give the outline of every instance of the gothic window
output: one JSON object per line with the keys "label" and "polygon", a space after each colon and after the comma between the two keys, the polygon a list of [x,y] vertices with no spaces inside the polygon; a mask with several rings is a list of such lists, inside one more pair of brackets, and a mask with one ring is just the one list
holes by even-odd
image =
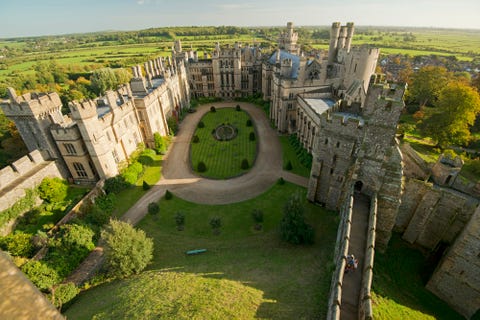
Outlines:
{"label": "gothic window", "polygon": [[294,99],[294,93],[289,93],[289,97],[290,101],[292,99]]}
{"label": "gothic window", "polygon": [[75,170],[78,177],[88,177],[88,176],[84,167],[82,163],[74,162],[73,165]]}
{"label": "gothic window", "polygon": [[325,140],[324,144],[327,145],[328,143],[328,138],[326,139]]}
{"label": "gothic window", "polygon": [[310,80],[318,79],[320,78],[320,74],[318,70],[314,69],[309,72],[308,76]]}
{"label": "gothic window", "polygon": [[115,149],[114,151],[113,149],[112,154],[113,157],[115,162],[117,163],[121,162],[119,160],[118,154]]}
{"label": "gothic window", "polygon": [[337,142],[336,145],[337,148],[341,147],[340,146],[340,142]]}
{"label": "gothic window", "polygon": [[65,143],[64,146],[68,154],[76,154],[76,150],[73,144],[69,143]]}

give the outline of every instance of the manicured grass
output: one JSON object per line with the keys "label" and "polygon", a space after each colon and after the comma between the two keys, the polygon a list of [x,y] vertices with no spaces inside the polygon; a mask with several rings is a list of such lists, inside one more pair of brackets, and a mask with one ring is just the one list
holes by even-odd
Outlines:
{"label": "manicured grass", "polygon": [[310,175],[311,168],[308,168],[303,165],[298,157],[296,152],[294,148],[291,144],[287,135],[279,137],[282,147],[283,161],[283,165],[284,169],[288,162],[290,161],[292,165],[292,173],[306,177],[309,177]]}
{"label": "manicured grass", "polygon": [[398,236],[393,236],[386,253],[382,254],[377,252],[375,256],[374,276],[372,288],[373,294],[374,319],[446,319],[450,320],[457,319],[462,319],[464,318],[450,308],[447,304],[425,289],[421,276],[425,266],[425,259],[420,252],[412,248]]}
{"label": "manicured grass", "polygon": [[[225,179],[237,176],[248,171],[250,169],[241,169],[241,163],[243,159],[247,159],[250,167],[253,166],[256,154],[257,140],[253,141],[249,141],[249,134],[255,131],[253,126],[247,128],[246,123],[250,116],[244,111],[237,111],[233,108],[220,108],[213,112],[209,112],[202,117],[201,121],[205,124],[205,128],[197,128],[194,134],[200,139],[198,143],[192,142],[190,151],[192,168],[197,172],[198,162],[203,161],[206,165],[207,170],[199,174],[205,177],[219,179]],[[237,135],[234,139],[227,141],[219,141],[214,138],[212,131],[222,124],[229,124],[235,127],[238,131]]]}
{"label": "manicured grass", "polygon": [[154,185],[161,177],[162,155],[152,155],[153,160],[152,165],[146,167],[143,176],[138,179],[135,186],[122,191],[116,196],[115,208],[113,212],[113,217],[121,217],[124,213],[128,211],[132,205],[136,203],[146,192],[142,186],[144,180],[150,185]]}
{"label": "manicured grass", "polygon": [[[177,198],[160,201],[160,213],[154,216],[148,214],[138,226],[154,239],[155,246],[153,263],[149,267],[150,271],[138,276],[93,288],[81,294],[76,302],[67,310],[66,315],[72,319],[89,319],[95,315],[101,315],[100,318],[116,318],[116,315],[137,314],[143,319],[240,319],[324,319],[326,314],[328,294],[333,266],[331,262],[338,221],[336,214],[305,202],[307,219],[316,229],[316,240],[313,246],[291,246],[280,241],[277,229],[281,218],[283,205],[290,194],[301,191],[304,196],[306,189],[287,183],[272,187],[269,191],[254,199],[240,203],[216,206],[194,204]],[[263,231],[255,231],[251,213],[254,208],[264,210]],[[214,215],[223,220],[220,235],[213,235],[209,222]],[[177,232],[174,216],[179,210],[185,214],[185,229]],[[195,256],[185,256],[185,251],[204,247],[208,252]]]}
{"label": "manicured grass", "polygon": [[429,163],[435,163],[438,159],[441,153],[441,150],[433,145],[430,141],[423,139],[417,139],[412,137],[406,136],[402,141],[408,142],[411,146],[418,154],[423,160]]}

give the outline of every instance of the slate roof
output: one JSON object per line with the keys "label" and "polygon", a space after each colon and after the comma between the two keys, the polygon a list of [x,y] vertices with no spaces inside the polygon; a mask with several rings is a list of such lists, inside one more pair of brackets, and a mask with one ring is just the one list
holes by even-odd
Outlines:
{"label": "slate roof", "polygon": [[[292,71],[290,77],[292,79],[297,79],[298,77],[298,73],[300,65],[300,57],[297,55],[292,54],[284,50],[280,50],[280,61],[282,61],[286,59],[291,59],[292,61]],[[271,65],[276,63],[276,58],[277,52],[274,52],[268,61]]]}

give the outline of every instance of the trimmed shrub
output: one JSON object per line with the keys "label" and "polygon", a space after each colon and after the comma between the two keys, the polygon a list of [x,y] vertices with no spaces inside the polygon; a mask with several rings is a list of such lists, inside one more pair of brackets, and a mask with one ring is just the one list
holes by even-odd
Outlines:
{"label": "trimmed shrub", "polygon": [[248,119],[246,122],[246,126],[249,127],[253,126],[252,125],[252,123],[251,119]]}
{"label": "trimmed shrub", "polygon": [[240,105],[237,104],[236,107],[236,111],[241,111],[241,109]]}
{"label": "trimmed shrub", "polygon": [[[96,202],[87,212],[85,219],[86,222],[94,226],[102,226],[108,222],[113,211],[113,209],[106,211],[108,210],[103,210],[100,206],[98,202]],[[111,194],[109,195],[113,195],[115,194]]]}
{"label": "trimmed shrub", "polygon": [[262,211],[258,209],[254,209],[252,212],[252,216],[253,220],[257,223],[261,223],[265,220],[264,219],[263,211]]}
{"label": "trimmed shrub", "polygon": [[115,194],[112,193],[110,194],[98,196],[95,200],[95,205],[99,207],[98,208],[102,210],[110,213],[114,211],[115,206],[116,198]]}
{"label": "trimmed shrub", "polygon": [[241,169],[245,170],[249,168],[249,164],[247,159],[243,159],[241,163]]}
{"label": "trimmed shrub", "polygon": [[176,135],[176,134],[178,131],[178,122],[176,118],[175,117],[171,117],[167,119],[167,124],[169,128],[169,133],[171,136]]}
{"label": "trimmed shrub", "polygon": [[177,228],[179,231],[183,230],[185,222],[185,215],[181,212],[177,212],[174,217]]}
{"label": "trimmed shrub", "polygon": [[171,200],[173,198],[173,194],[168,190],[166,190],[165,195],[165,200]]}
{"label": "trimmed shrub", "polygon": [[293,167],[291,161],[288,161],[285,167],[285,169],[289,171],[293,169]]}
{"label": "trimmed shrub", "polygon": [[200,128],[204,128],[205,126],[204,122],[202,121],[199,122],[197,127]]}
{"label": "trimmed shrub", "polygon": [[142,184],[142,186],[143,190],[147,191],[147,190],[151,189],[151,186],[144,180]]}
{"label": "trimmed shrub", "polygon": [[256,137],[254,132],[250,132],[249,136],[249,140],[251,141],[255,141]]}
{"label": "trimmed shrub", "polygon": [[211,106],[210,108],[210,112],[212,112],[212,113],[216,112],[216,110],[215,106]]}
{"label": "trimmed shrub", "polygon": [[285,181],[283,177],[280,177],[277,182],[278,185],[284,185],[285,183]]}
{"label": "trimmed shrub", "polygon": [[67,182],[57,177],[55,178],[44,178],[38,187],[39,193],[40,198],[50,203],[60,202],[64,200],[67,196],[68,188]]}
{"label": "trimmed shrub", "polygon": [[152,215],[155,215],[159,213],[160,209],[159,204],[155,202],[152,202],[148,204],[148,213]]}
{"label": "trimmed shrub", "polygon": [[212,217],[210,220],[210,225],[213,231],[213,233],[218,235],[220,233],[220,229],[222,225],[222,221],[220,217]]}
{"label": "trimmed shrub", "polygon": [[204,162],[202,161],[200,161],[197,166],[197,171],[199,172],[203,172],[207,171],[207,168]]}
{"label": "trimmed shrub", "polygon": [[196,135],[195,134],[192,138],[192,142],[194,143],[198,143],[200,140],[198,136]]}

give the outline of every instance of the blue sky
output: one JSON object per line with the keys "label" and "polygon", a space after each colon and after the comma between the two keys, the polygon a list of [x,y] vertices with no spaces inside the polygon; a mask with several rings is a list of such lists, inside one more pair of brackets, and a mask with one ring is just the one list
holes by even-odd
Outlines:
{"label": "blue sky", "polygon": [[0,0],[0,38],[19,36],[30,36],[113,30],[135,30],[153,27],[174,26],[211,25],[257,26],[284,25],[290,20],[297,25],[329,25],[334,21],[346,22],[351,20],[357,25],[408,26],[459,28],[471,28],[480,29],[480,0],[343,0],[339,1],[313,0],[245,0],[241,1],[223,0]]}

